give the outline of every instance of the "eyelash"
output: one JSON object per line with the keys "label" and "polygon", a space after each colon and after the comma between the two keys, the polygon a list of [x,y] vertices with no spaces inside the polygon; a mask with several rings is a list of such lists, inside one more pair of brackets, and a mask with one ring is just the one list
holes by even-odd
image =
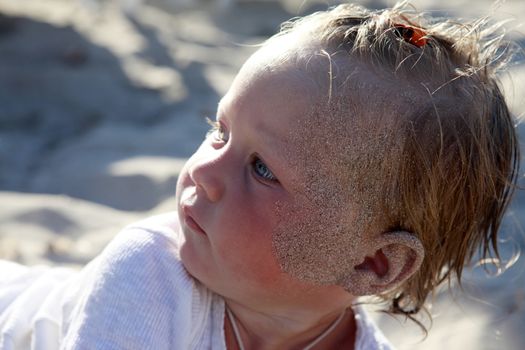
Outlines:
{"label": "eyelash", "polygon": [[211,120],[210,118],[206,118],[207,123],[211,126],[211,127],[206,134],[206,137],[210,137],[211,135],[216,134],[214,138],[218,141],[225,142],[229,139],[228,138],[224,136],[226,135],[223,126],[220,122]]}
{"label": "eyelash", "polygon": [[[263,181],[270,182],[279,182],[273,173],[268,167],[262,160],[258,155],[254,155],[251,163],[252,169],[255,175],[256,176]],[[207,133],[206,132],[206,137],[209,137],[215,134],[214,139],[218,141],[226,143],[228,140],[226,133],[223,126],[220,122],[209,119],[211,118],[206,118],[207,123],[211,126]],[[266,169],[263,174],[259,173],[257,169],[260,169],[261,164]]]}

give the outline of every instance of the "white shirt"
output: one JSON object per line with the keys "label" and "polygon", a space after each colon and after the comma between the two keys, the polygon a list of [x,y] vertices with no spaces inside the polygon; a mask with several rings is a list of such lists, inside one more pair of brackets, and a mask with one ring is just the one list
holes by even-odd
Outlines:
{"label": "white shirt", "polygon": [[[0,350],[104,349],[205,350],[225,350],[224,323],[225,304],[223,299],[192,278],[185,270],[180,260],[179,249],[181,242],[176,213],[169,213],[142,221],[127,227],[116,237],[100,255],[79,272],[63,268],[27,267],[0,260]],[[389,343],[362,309],[355,306],[357,329],[355,350],[393,349]]]}

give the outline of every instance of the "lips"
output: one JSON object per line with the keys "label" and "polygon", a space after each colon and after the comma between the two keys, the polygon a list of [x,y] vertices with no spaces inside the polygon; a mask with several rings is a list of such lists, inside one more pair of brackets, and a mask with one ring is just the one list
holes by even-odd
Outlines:
{"label": "lips", "polygon": [[190,207],[183,207],[184,219],[185,224],[192,230],[196,232],[201,234],[206,235],[206,233],[198,224],[193,217],[189,208]]}

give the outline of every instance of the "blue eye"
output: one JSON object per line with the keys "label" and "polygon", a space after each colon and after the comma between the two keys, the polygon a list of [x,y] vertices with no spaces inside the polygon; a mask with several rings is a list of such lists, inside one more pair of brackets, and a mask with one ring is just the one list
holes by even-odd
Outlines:
{"label": "blue eye", "polygon": [[278,181],[277,179],[262,160],[260,158],[256,157],[253,161],[252,165],[254,171],[256,175],[267,181]]}

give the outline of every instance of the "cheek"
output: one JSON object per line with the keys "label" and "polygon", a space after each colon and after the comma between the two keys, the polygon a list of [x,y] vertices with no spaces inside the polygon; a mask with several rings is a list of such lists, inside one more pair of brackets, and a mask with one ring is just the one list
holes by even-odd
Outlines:
{"label": "cheek", "polygon": [[353,227],[351,214],[348,218],[341,218],[341,207],[322,207],[313,203],[303,202],[280,210],[280,222],[273,234],[273,244],[279,264],[286,273],[302,281],[319,285],[343,285],[358,263],[360,259],[362,236],[359,231]]}
{"label": "cheek", "polygon": [[218,253],[231,268],[230,270],[242,275],[248,279],[253,279],[269,281],[275,278],[275,275],[281,274],[281,270],[273,250],[272,236],[277,220],[275,214],[275,207],[270,206],[266,207],[248,205],[238,206],[234,209],[237,220],[227,220],[223,226],[223,239],[217,241],[217,249]]}

